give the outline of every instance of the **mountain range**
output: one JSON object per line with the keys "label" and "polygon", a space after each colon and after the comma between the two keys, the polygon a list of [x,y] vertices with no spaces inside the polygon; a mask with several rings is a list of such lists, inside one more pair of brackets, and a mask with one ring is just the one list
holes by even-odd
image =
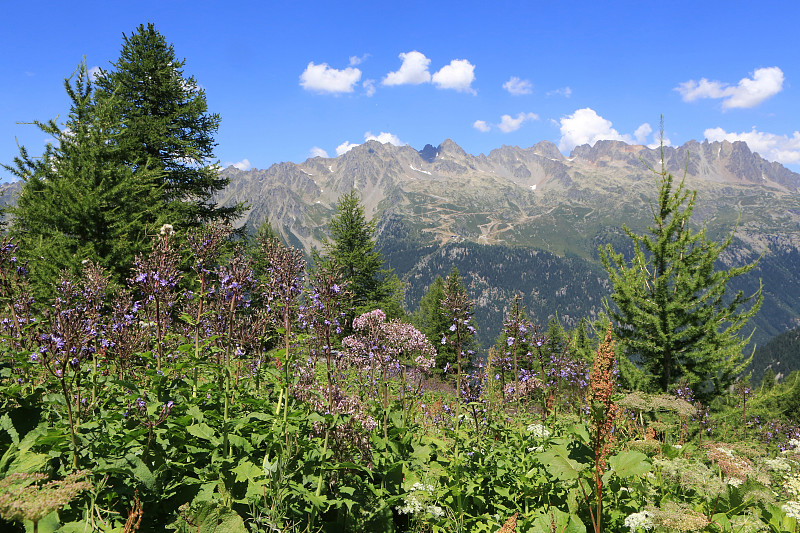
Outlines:
{"label": "mountain range", "polygon": [[254,229],[266,220],[290,243],[308,253],[323,242],[338,197],[354,188],[358,191],[368,217],[377,220],[377,242],[388,262],[406,284],[406,307],[412,312],[432,280],[457,266],[475,302],[483,346],[490,345],[502,326],[503,314],[514,294],[520,294],[531,317],[542,324],[555,315],[567,326],[575,326],[581,317],[596,318],[611,290],[598,258],[597,247],[611,242],[618,251],[630,250],[630,242],[622,229],[623,225],[638,233],[646,231],[658,186],[655,171],[664,167],[698,193],[692,221],[716,241],[735,235],[719,266],[730,267],[760,258],[758,267],[732,287],[752,294],[763,280],[765,303],[753,322],[757,344],[800,324],[800,175],[751,151],[744,142],[690,142],[678,147],[649,148],[617,141],[603,141],[576,147],[567,158],[553,143],[544,141],[527,148],[503,146],[486,154],[470,155],[449,138],[437,146],[416,148],[368,141],[335,158],[314,157],[300,163],[283,162],[266,169],[221,169],[231,183],[218,197],[219,204],[247,203],[250,209],[239,223]]}

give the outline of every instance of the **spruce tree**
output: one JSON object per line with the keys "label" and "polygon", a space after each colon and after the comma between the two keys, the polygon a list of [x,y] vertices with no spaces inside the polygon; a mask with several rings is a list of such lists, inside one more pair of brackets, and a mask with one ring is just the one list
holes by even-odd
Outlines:
{"label": "spruce tree", "polygon": [[151,24],[141,25],[129,36],[123,35],[123,44],[119,58],[108,71],[102,69],[97,79],[98,99],[114,99],[118,128],[114,140],[127,165],[134,169],[146,168],[160,173],[161,211],[167,212],[176,228],[214,221],[229,222],[241,213],[243,206],[217,207],[213,195],[228,185],[228,179],[220,176],[213,153],[216,144],[214,137],[220,122],[219,115],[208,112],[205,92],[193,77],[185,77],[182,69],[186,61],[177,57],[173,47]]}
{"label": "spruce tree", "polygon": [[443,298],[440,305],[440,309],[447,319],[447,328],[441,332],[442,336],[439,342],[442,347],[450,347],[437,354],[436,368],[443,368],[447,366],[464,370],[472,364],[472,359],[478,347],[476,336],[477,328],[474,321],[474,302],[469,296],[460,273],[457,268],[453,266],[443,285]]}
{"label": "spruce tree", "polygon": [[633,244],[633,254],[629,260],[609,244],[599,250],[602,262],[609,275],[613,290],[611,298],[616,306],[608,310],[615,324],[615,331],[629,357],[642,366],[658,389],[665,392],[682,380],[687,382],[700,398],[709,398],[721,392],[738,376],[748,363],[741,354],[750,337],[738,335],[746,323],[759,309],[762,301],[761,289],[749,297],[740,292],[730,296],[726,291],[728,281],[752,270],[757,262],[724,270],[716,269],[721,253],[732,243],[733,233],[722,243],[709,240],[704,229],[692,231],[691,220],[697,193],[686,188],[685,178],[678,183],[665,169],[662,149],[662,169],[654,172],[659,186],[657,200],[652,206],[653,223],[645,234],[639,236],[627,227],[623,228]]}
{"label": "spruce tree", "polygon": [[412,318],[413,323],[428,339],[437,351],[434,372],[440,373],[447,363],[455,364],[455,351],[449,343],[442,344],[440,340],[451,325],[451,319],[442,307],[444,299],[444,280],[441,276],[437,276],[420,300],[419,308]]}
{"label": "spruce tree", "polygon": [[57,141],[47,145],[42,157],[31,157],[23,146],[13,165],[2,165],[22,180],[23,185],[15,207],[10,210],[13,217],[10,232],[19,244],[21,257],[27,261],[38,297],[50,297],[60,271],[66,269],[78,274],[83,261],[93,261],[111,271],[119,282],[126,276],[136,254],[145,250],[148,245],[147,231],[149,222],[158,222],[158,185],[153,172],[143,168],[133,169],[125,164],[114,142],[114,118],[111,109],[117,102],[109,99],[95,102],[91,78],[85,64],[81,63],[78,69],[64,84],[72,105],[65,124],[59,124],[54,120],[33,123],[43,133]]}
{"label": "spruce tree", "polygon": [[336,205],[336,211],[329,224],[330,238],[323,243],[325,257],[316,256],[315,260],[322,264],[333,262],[339,267],[343,277],[348,283],[348,289],[351,293],[355,312],[354,316],[378,308],[382,308],[389,318],[400,318],[404,313],[399,302],[398,287],[400,283],[392,269],[384,269],[384,258],[376,247],[374,239],[375,221],[367,220],[356,190],[352,190],[339,198]]}

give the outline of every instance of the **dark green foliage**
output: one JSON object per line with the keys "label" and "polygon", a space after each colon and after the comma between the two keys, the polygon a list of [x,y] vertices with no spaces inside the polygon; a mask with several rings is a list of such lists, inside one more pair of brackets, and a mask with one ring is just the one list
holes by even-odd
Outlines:
{"label": "dark green foliage", "polygon": [[352,301],[355,308],[354,316],[378,308],[383,309],[389,319],[405,315],[400,302],[401,285],[392,269],[384,269],[384,258],[376,248],[373,236],[375,232],[375,222],[366,220],[364,208],[355,189],[340,197],[336,205],[336,212],[329,223],[330,239],[323,242],[325,256],[319,256],[315,258],[318,264],[322,265],[332,262],[339,266],[343,279],[348,282],[348,289],[352,294]]}
{"label": "dark green foliage", "polygon": [[[763,418],[779,418],[787,420],[792,424],[796,425],[800,424],[800,371],[795,371],[776,383],[774,373],[771,385],[766,383],[762,383],[762,392],[752,403],[752,415],[759,415]],[[765,374],[765,381],[768,376]]]}
{"label": "dark green foliage", "polygon": [[775,337],[755,350],[751,367],[756,381],[760,380],[762,375],[766,376],[766,372],[771,368],[773,377],[777,374],[785,375],[800,369],[800,328],[794,328]]}
{"label": "dark green foliage", "polygon": [[777,377],[775,373],[771,368],[767,368],[767,370],[765,371],[760,383],[760,388],[762,393],[770,390],[774,387],[776,383]]}
{"label": "dark green foliage", "polygon": [[454,363],[455,359],[454,351],[450,345],[440,343],[441,339],[445,332],[450,326],[450,319],[441,307],[444,300],[444,279],[438,275],[420,300],[419,308],[412,316],[412,322],[430,341],[437,351],[436,363],[434,371],[439,373],[447,362]]}
{"label": "dark green foliage", "polygon": [[721,244],[708,239],[704,228],[695,233],[689,225],[697,194],[686,189],[683,180],[676,185],[673,176],[663,169],[655,173],[659,187],[657,201],[652,205],[653,223],[646,234],[640,236],[628,228],[624,229],[634,245],[633,257],[628,261],[610,245],[600,249],[601,259],[613,285],[612,299],[615,305],[609,312],[616,325],[615,331],[629,357],[640,363],[652,379],[655,387],[666,392],[683,378],[701,398],[709,398],[719,394],[738,376],[748,363],[742,356],[742,350],[749,340],[738,335],[746,323],[759,309],[762,299],[760,289],[749,297],[740,291],[731,297],[726,291],[729,281],[752,270],[756,262],[725,270],[716,270],[720,256],[732,241],[733,235]]}
{"label": "dark green foliage", "polygon": [[74,75],[65,81],[65,87],[71,102],[71,109],[63,127],[54,120],[34,123],[42,132],[56,139],[56,144],[48,144],[41,158],[31,157],[23,146],[13,166],[4,166],[24,182],[15,207],[11,210],[14,216],[11,232],[20,245],[20,257],[28,262],[38,296],[49,296],[61,269],[66,269],[77,275],[83,261],[92,261],[110,270],[118,281],[124,278],[136,254],[141,253],[148,246],[147,231],[155,231],[162,220],[158,210],[159,192],[155,173],[145,168],[133,168],[125,164],[123,156],[115,143],[113,107],[119,103],[116,99],[95,100],[89,73],[83,62]]}
{"label": "dark green foliage", "polygon": [[243,206],[217,207],[212,195],[227,186],[228,180],[221,177],[213,159],[214,137],[220,122],[220,115],[208,113],[205,93],[193,77],[184,77],[183,68],[185,61],[177,58],[173,46],[151,24],[141,25],[129,36],[125,35],[119,58],[108,71],[102,70],[97,79],[98,100],[115,100],[114,111],[114,141],[126,165],[135,170],[142,168],[158,171],[163,212],[169,213],[170,222],[177,228],[216,220],[229,222],[241,213]]}
{"label": "dark green foliage", "polygon": [[[412,270],[398,273],[408,285],[405,294],[407,307],[413,308],[437,276],[446,276],[453,267],[457,267],[465,286],[476,301],[475,320],[480,326],[477,337],[482,346],[491,346],[502,331],[505,308],[516,293],[522,296],[520,304],[526,311],[529,319],[536,324],[546,324],[556,311],[565,327],[574,329],[582,316],[594,320],[602,311],[602,296],[608,292],[602,269],[586,260],[573,257],[560,257],[546,251],[515,247],[469,243],[451,243],[435,251],[417,250],[420,259]],[[391,243],[382,241],[384,251]]]}
{"label": "dark green foliage", "polygon": [[[415,326],[427,337],[436,350],[436,365],[433,372],[440,373],[447,364],[454,368],[457,361],[455,349],[449,342],[442,343],[442,339],[449,333],[453,320],[451,314],[444,308],[446,287],[445,281],[441,276],[437,276],[433,281],[424,296],[420,299],[419,308],[413,315],[412,320]],[[457,268],[453,267],[446,279],[452,293],[466,294],[466,289]],[[465,349],[474,350],[476,345],[475,337],[473,336],[468,339]]]}
{"label": "dark green foliage", "polygon": [[[470,367],[474,358],[474,354],[479,346],[476,336],[477,328],[474,317],[474,302],[470,297],[457,268],[453,267],[443,283],[442,292],[443,298],[440,304],[440,308],[447,321],[447,328],[441,331],[442,337],[439,341],[439,346],[446,349],[437,352],[436,368],[443,368],[448,364],[452,367],[458,366],[460,372]],[[454,337],[459,339],[454,343]],[[457,357],[460,351],[461,357]]]}

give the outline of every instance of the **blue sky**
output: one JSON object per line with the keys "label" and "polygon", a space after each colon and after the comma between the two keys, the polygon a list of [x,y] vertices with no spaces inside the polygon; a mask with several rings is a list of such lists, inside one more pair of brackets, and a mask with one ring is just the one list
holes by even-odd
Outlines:
{"label": "blue sky", "polygon": [[[614,2],[472,2],[346,2],[219,2],[172,0],[125,2],[14,2],[4,6],[0,66],[0,162],[11,163],[20,141],[33,154],[41,153],[46,138],[32,126],[17,123],[65,116],[69,105],[62,85],[85,55],[88,65],[106,67],[119,56],[123,33],[130,34],[141,23],[153,22],[186,62],[184,73],[195,77],[206,92],[210,111],[221,114],[216,155],[222,165],[235,164],[241,168],[264,168],[281,161],[300,162],[317,153],[332,156],[371,137],[420,148],[451,138],[471,154],[486,153],[505,144],[528,147],[544,139],[556,143],[566,155],[576,145],[607,137],[651,145],[663,114],[666,138],[675,146],[690,140],[745,139],[753,150],[800,173],[800,46],[798,2]],[[0,169],[0,180],[10,175]]]}

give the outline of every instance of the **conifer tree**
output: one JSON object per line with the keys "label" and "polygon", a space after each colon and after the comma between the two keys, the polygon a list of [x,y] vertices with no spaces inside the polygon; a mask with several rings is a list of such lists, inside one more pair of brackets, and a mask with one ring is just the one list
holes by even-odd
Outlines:
{"label": "conifer tree", "polygon": [[418,311],[414,315],[412,319],[414,324],[429,340],[437,351],[434,372],[440,373],[447,363],[455,364],[455,352],[451,345],[447,343],[443,344],[439,341],[451,325],[451,319],[442,307],[444,299],[444,280],[441,276],[437,276],[428,288],[427,292],[421,297]]}
{"label": "conifer tree", "polygon": [[158,185],[153,172],[143,168],[133,169],[125,165],[113,141],[114,121],[110,108],[116,103],[111,99],[95,102],[91,78],[85,64],[81,63],[78,69],[64,84],[72,105],[65,124],[61,125],[54,120],[33,123],[40,131],[56,140],[55,144],[48,144],[42,157],[31,157],[23,146],[13,166],[2,165],[22,180],[23,184],[16,206],[11,211],[13,219],[10,231],[19,244],[21,257],[28,262],[38,297],[50,296],[60,271],[65,268],[78,275],[83,261],[93,261],[114,273],[117,280],[124,279],[137,253],[141,253],[148,245],[147,231],[149,222],[158,222]]}
{"label": "conifer tree", "polygon": [[96,82],[98,87],[97,99],[115,99],[117,129],[114,140],[127,165],[134,169],[146,168],[160,173],[161,211],[167,212],[175,228],[214,221],[229,222],[241,213],[242,206],[217,207],[213,195],[228,185],[228,180],[220,175],[212,154],[216,144],[214,137],[220,122],[220,115],[208,113],[205,93],[193,77],[185,77],[182,69],[186,61],[177,57],[173,48],[151,23],[146,26],[140,25],[131,36],[123,35],[124,42],[119,57],[110,70],[101,70]]}
{"label": "conifer tree", "polygon": [[654,172],[659,184],[657,200],[652,206],[653,223],[644,235],[638,235],[628,228],[623,228],[633,244],[633,256],[628,260],[609,245],[600,248],[600,257],[613,285],[612,299],[617,307],[608,310],[615,324],[615,332],[630,357],[644,368],[658,389],[666,392],[680,380],[685,380],[700,398],[708,398],[723,391],[748,364],[741,352],[751,337],[738,336],[748,320],[759,310],[762,300],[761,289],[749,297],[740,292],[731,296],[725,292],[729,281],[752,270],[757,262],[725,270],[716,269],[721,253],[732,243],[733,233],[721,244],[710,240],[704,228],[696,232],[691,229],[690,222],[697,193],[686,188],[685,179],[678,182],[665,170],[662,145],[662,169]]}
{"label": "conifer tree", "polygon": [[380,307],[386,313],[388,318],[398,318],[404,315],[398,299],[398,287],[400,283],[392,269],[384,269],[384,259],[380,251],[376,249],[374,240],[375,222],[366,220],[364,209],[355,190],[340,197],[336,205],[336,212],[329,223],[330,238],[323,243],[325,257],[316,256],[315,260],[319,263],[335,262],[340,269],[344,280],[348,281],[348,289],[352,294],[353,304],[355,308],[354,316]]}
{"label": "conifer tree", "polygon": [[447,320],[447,328],[441,332],[442,337],[438,343],[443,347],[449,346],[449,348],[441,351],[437,356],[436,363],[436,368],[444,368],[448,365],[452,368],[459,368],[459,372],[472,364],[472,359],[478,346],[475,338],[477,329],[473,318],[474,310],[474,303],[468,294],[462,278],[457,268],[453,266],[443,285],[443,297],[440,308]]}

